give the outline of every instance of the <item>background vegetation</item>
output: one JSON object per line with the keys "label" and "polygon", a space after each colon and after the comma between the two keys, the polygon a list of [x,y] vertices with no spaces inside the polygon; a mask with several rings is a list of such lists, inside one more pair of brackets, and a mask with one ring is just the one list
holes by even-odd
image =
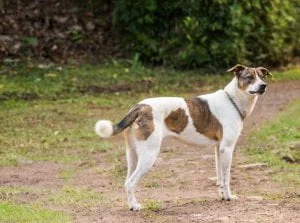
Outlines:
{"label": "background vegetation", "polygon": [[289,184],[300,185],[300,177],[299,173],[300,169],[300,126],[300,101],[299,99],[290,104],[286,110],[272,120],[267,123],[260,129],[252,134],[249,140],[248,148],[246,151],[249,156],[255,161],[266,163],[273,168],[274,174],[273,178],[285,184]]}
{"label": "background vegetation", "polygon": [[[281,1],[277,0],[201,0],[197,1],[189,0],[164,1],[152,0],[46,0],[0,0],[0,171],[0,222],[66,222],[79,221],[76,217],[99,216],[104,212],[110,217],[121,210],[125,203],[120,191],[123,195],[123,181],[126,174],[126,165],[123,143],[119,137],[109,141],[96,137],[93,131],[94,123],[100,118],[108,118],[115,122],[136,102],[147,97],[175,95],[185,97],[190,97],[222,88],[232,78],[232,74],[221,72],[213,76],[211,71],[223,70],[237,63],[244,63],[248,65],[283,66],[297,61],[300,54],[300,0]],[[277,180],[296,188],[299,184],[299,117],[300,101],[298,100],[286,111],[251,136],[247,152],[249,161],[267,163],[272,170],[271,175]],[[184,193],[186,183],[178,173],[185,167],[188,171],[195,167],[195,156],[190,154],[191,162],[178,162],[181,151],[170,148],[162,153],[162,157],[169,162],[172,157],[180,171],[156,169],[144,183],[144,187],[159,188],[177,188]],[[164,201],[149,199],[143,202],[145,210],[141,215],[144,220],[162,222],[163,215],[155,214],[163,209]],[[288,69],[273,72],[275,81],[287,80],[300,81],[300,68],[296,66]],[[187,203],[179,197],[171,196],[169,205],[176,207],[180,203],[201,205],[206,208],[217,202],[199,198],[190,199]],[[286,192],[280,189],[275,196],[268,186],[264,199],[275,199],[286,205]],[[288,196],[299,200],[299,196],[289,189]],[[262,191],[262,184],[253,184],[252,188]],[[251,214],[263,206],[256,206],[256,210],[249,207]],[[248,173],[242,173],[248,183]],[[268,203],[254,202],[263,205]],[[295,211],[296,205],[290,208]]]}
{"label": "background vegetation", "polygon": [[138,1],[116,0],[115,19],[115,24],[122,36],[121,41],[127,48],[141,54],[144,59],[182,67],[209,66],[217,67],[230,65],[238,61],[242,63],[265,63],[278,64],[288,62],[299,48],[299,27],[297,27],[297,10],[299,12],[299,1],[261,0],[249,0],[235,1],[231,0],[201,1],[160,1],[156,0]]}
{"label": "background vegetation", "polygon": [[14,1],[2,0],[0,6],[2,19],[1,24],[0,52],[3,58],[11,57],[34,57],[47,58],[58,63],[73,62],[80,62],[87,59],[91,62],[91,57],[98,62],[111,57],[128,57],[154,64],[162,64],[179,68],[186,68],[197,67],[215,69],[237,63],[258,64],[267,64],[275,66],[284,65],[290,62],[299,55],[300,49],[300,4],[299,0],[284,1],[276,0],[243,0],[239,1],[231,0],[197,1],[187,0],[167,1],[149,0],[116,0],[112,1],[104,0],[91,0],[83,2],[76,0],[66,0],[32,1],[20,0],[16,5]]}
{"label": "background vegetation", "polygon": [[[119,120],[133,104],[146,97],[168,95],[190,97],[222,87],[231,78],[233,74],[211,75],[199,76],[197,70],[179,72],[175,70],[161,68],[149,69],[134,63],[115,63],[98,66],[87,65],[77,66],[65,65],[25,64],[19,63],[0,67],[0,167],[2,174],[11,171],[9,176],[0,176],[4,179],[0,184],[0,222],[72,222],[86,210],[96,209],[98,215],[109,209],[109,216],[113,207],[117,207],[119,212],[122,207],[126,207],[123,183],[126,172],[126,166],[124,144],[121,136],[110,141],[96,137],[93,131],[94,122],[100,118],[108,118],[115,122]],[[275,119],[257,133],[253,134],[249,144],[249,151],[251,162],[265,162],[273,169],[272,178],[296,188],[299,184],[299,154],[296,150],[299,146],[299,113],[300,105],[299,101],[292,105],[287,112],[283,111],[279,119]],[[171,169],[162,172],[160,168],[154,168],[157,172],[151,172],[149,178],[142,182],[144,188],[184,188],[188,185]],[[164,201],[148,199],[143,201],[144,207],[143,218],[149,220],[149,215],[157,217],[156,213],[164,209]],[[285,72],[272,72],[278,80],[300,80],[300,69],[295,68]],[[213,204],[201,197],[185,200],[174,196],[170,202],[174,204],[189,202],[193,204],[207,206]],[[287,196],[285,192],[275,193],[271,191],[264,192],[259,185],[252,186],[267,199],[275,199],[280,201]],[[175,159],[183,156],[179,148],[171,148],[161,153],[162,160]],[[187,162],[176,162],[175,168],[193,170],[197,167]],[[97,184],[79,179],[86,175],[99,180]],[[61,167],[55,171],[45,170],[47,166]],[[54,186],[41,186],[40,182],[50,182]],[[23,172],[32,175],[19,177]],[[187,148],[183,147],[182,152],[187,153]],[[111,182],[108,187],[103,181]],[[175,183],[166,180],[174,178]],[[292,161],[283,159],[288,156]],[[195,154],[191,161],[195,163]],[[148,87],[138,88],[139,85]],[[93,211],[90,215],[96,215]],[[40,177],[49,175],[47,178]],[[159,220],[152,222],[163,222]]]}

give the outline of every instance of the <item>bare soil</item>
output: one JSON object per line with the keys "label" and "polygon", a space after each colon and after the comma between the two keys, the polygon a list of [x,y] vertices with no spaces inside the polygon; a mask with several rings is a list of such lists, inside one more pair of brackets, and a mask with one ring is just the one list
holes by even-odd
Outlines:
{"label": "bare soil", "polygon": [[[161,204],[161,208],[157,211],[144,210],[139,212],[132,212],[128,210],[126,196],[123,186],[123,181],[125,177],[125,171],[119,178],[108,173],[110,171],[102,171],[110,168],[114,165],[114,161],[108,162],[101,153],[95,153],[96,164],[92,166],[81,164],[64,165],[47,162],[37,162],[30,164],[25,164],[18,167],[4,167],[0,169],[0,185],[23,186],[30,186],[38,192],[41,188],[53,190],[60,188],[65,184],[64,180],[59,178],[59,174],[63,169],[81,166],[80,170],[76,173],[71,181],[72,185],[81,186],[95,190],[102,195],[105,202],[89,206],[62,206],[44,204],[48,208],[65,211],[73,216],[75,222],[205,222],[299,222],[300,216],[300,206],[299,201],[300,189],[286,186],[272,180],[272,170],[266,167],[257,168],[246,170],[239,166],[246,163],[247,159],[241,151],[243,145],[247,144],[247,134],[261,126],[263,122],[269,120],[292,101],[300,97],[300,82],[284,82],[271,84],[267,93],[261,96],[253,113],[245,122],[244,130],[236,149],[232,169],[232,192],[238,195],[239,199],[235,201],[221,201],[218,197],[217,188],[215,184],[214,149],[194,147],[171,140],[164,142],[161,153],[154,167],[142,180],[137,189],[137,197],[142,203],[150,199],[155,199]],[[33,193],[20,197],[20,202],[29,203],[33,200],[46,196],[45,193],[37,193],[35,197]],[[117,150],[123,147],[123,138],[119,136],[111,139]],[[125,170],[125,156],[121,163],[121,170]],[[268,195],[270,199],[262,198],[264,194]]]}

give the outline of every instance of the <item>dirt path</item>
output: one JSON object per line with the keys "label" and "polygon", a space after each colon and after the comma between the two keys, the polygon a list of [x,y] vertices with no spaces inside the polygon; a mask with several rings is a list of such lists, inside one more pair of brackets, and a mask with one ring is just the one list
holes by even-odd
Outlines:
{"label": "dirt path", "polygon": [[[51,209],[62,210],[73,215],[76,222],[299,222],[300,216],[300,205],[294,198],[300,195],[300,189],[285,187],[276,182],[272,181],[272,171],[267,168],[260,168],[247,171],[239,166],[246,161],[240,150],[242,144],[246,142],[245,137],[249,131],[259,127],[265,121],[270,119],[286,106],[290,101],[300,98],[300,82],[285,82],[283,83],[275,83],[271,85],[267,94],[261,97],[251,117],[246,121],[244,130],[236,150],[232,170],[232,191],[240,197],[238,201],[227,202],[219,200],[215,183],[214,152],[212,148],[201,148],[188,146],[172,140],[165,142],[160,155],[153,169],[144,177],[137,190],[137,196],[142,201],[149,199],[159,200],[163,208],[156,212],[150,211],[130,212],[126,205],[126,197],[123,187],[123,181],[125,173],[120,178],[114,179],[111,175],[101,172],[96,173],[95,169],[102,170],[111,165],[105,162],[101,154],[95,154],[96,166],[83,168],[75,175],[72,184],[78,186],[84,186],[99,192],[105,201],[102,205],[60,207],[62,206],[48,205]],[[67,166],[44,162],[39,162],[33,164],[12,168],[6,167],[0,169],[0,185],[29,185],[36,189],[43,188],[57,189],[66,183],[56,175]],[[124,145],[121,136],[113,139],[117,144]],[[25,197],[23,203],[28,203],[36,197]],[[261,198],[263,194],[276,197],[265,200]],[[36,196],[45,196],[40,194]],[[122,165],[125,163],[123,159]]]}

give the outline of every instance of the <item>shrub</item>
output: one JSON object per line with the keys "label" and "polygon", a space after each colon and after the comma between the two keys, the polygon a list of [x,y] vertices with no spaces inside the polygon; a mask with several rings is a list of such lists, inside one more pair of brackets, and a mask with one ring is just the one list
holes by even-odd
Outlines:
{"label": "shrub", "polygon": [[232,0],[216,0],[212,1],[204,0],[179,0],[175,1],[169,0],[162,1],[156,0],[114,0],[114,24],[119,36],[121,43],[125,50],[134,54],[139,53],[144,61],[169,65],[177,67],[209,67],[214,68],[226,66],[238,63],[267,63],[273,65],[279,65],[290,61],[293,55],[299,53],[299,20],[299,7],[298,0],[291,1],[269,0],[242,0],[238,1]]}

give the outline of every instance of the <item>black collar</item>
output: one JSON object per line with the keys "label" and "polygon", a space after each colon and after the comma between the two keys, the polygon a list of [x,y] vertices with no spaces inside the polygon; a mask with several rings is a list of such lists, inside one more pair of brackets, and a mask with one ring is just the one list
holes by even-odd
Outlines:
{"label": "black collar", "polygon": [[232,104],[235,108],[239,114],[242,120],[244,120],[245,117],[242,113],[238,107],[236,103],[229,94],[225,91],[225,92]]}

